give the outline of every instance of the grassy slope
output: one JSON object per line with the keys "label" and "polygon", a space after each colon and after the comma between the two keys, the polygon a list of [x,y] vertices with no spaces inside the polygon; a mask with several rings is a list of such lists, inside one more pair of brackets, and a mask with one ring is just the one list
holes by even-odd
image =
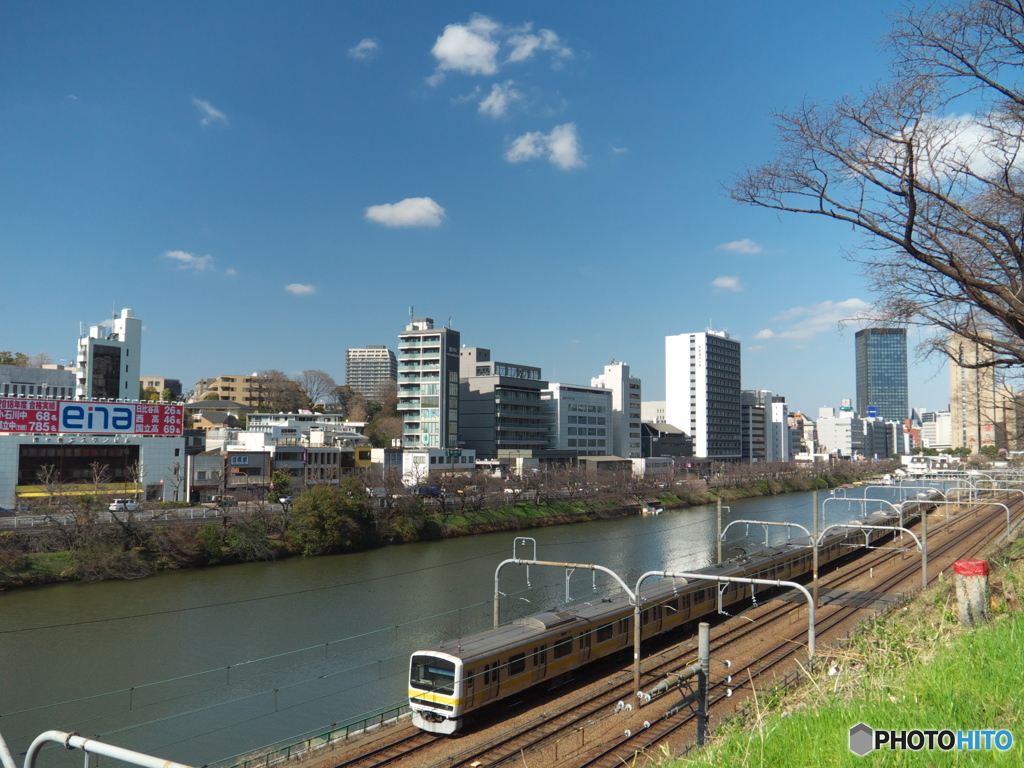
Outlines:
{"label": "grassy slope", "polygon": [[[763,766],[779,768],[887,765],[910,766],[1024,765],[1024,615],[1006,612],[997,596],[999,607],[991,624],[968,631],[959,626],[951,610],[954,606],[951,585],[947,583],[932,588],[911,605],[868,623],[843,651],[837,651],[799,692],[786,696],[761,690],[748,726],[735,721],[721,728],[714,744],[686,759],[665,762],[664,768],[703,766]],[[848,750],[848,728],[860,722],[884,729],[1008,729],[1014,736],[1014,745],[1008,752],[901,752],[879,751],[859,758]],[[989,583],[998,584],[1004,579],[1018,586],[1024,582],[1024,560],[1013,560],[1024,553],[1024,540],[999,559],[1008,566],[994,573]]]}

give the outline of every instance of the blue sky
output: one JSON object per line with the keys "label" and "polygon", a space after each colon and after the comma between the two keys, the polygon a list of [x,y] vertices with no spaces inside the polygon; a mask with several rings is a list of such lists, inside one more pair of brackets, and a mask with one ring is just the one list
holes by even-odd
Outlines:
{"label": "blue sky", "polygon": [[[644,383],[644,399],[664,398],[664,336],[715,327],[743,343],[743,386],[784,393],[793,408],[810,411],[855,396],[853,330],[840,331],[836,321],[873,301],[864,281],[842,254],[859,246],[855,235],[840,225],[746,208],[730,201],[722,189],[737,173],[774,155],[771,112],[859,90],[887,72],[877,45],[898,2],[675,3],[250,2],[84,3],[11,0],[0,5],[0,242],[6,318],[0,348],[72,359],[80,322],[91,325],[128,306],[144,323],[143,374],[180,378],[188,389],[198,378],[276,368],[291,374],[319,367],[343,382],[345,349],[374,343],[394,346],[410,312],[453,325],[466,345],[487,347],[502,361],[541,366],[548,380],[587,384],[611,358],[627,362]],[[910,374],[911,405],[938,410],[949,402],[945,366],[914,362]]]}

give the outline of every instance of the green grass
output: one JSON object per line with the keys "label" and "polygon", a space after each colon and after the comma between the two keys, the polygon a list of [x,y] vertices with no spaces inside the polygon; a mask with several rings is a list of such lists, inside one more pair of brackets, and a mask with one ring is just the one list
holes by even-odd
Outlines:
{"label": "green grass", "polygon": [[25,574],[31,576],[60,576],[70,565],[70,552],[61,551],[59,552],[35,553],[27,556],[30,564]]}
{"label": "green grass", "polygon": [[[860,656],[872,643],[889,662],[845,665],[840,661],[838,675],[817,674],[796,702],[782,697],[779,706],[764,712],[771,694],[761,693],[754,707],[756,724],[746,727],[734,722],[723,727],[716,742],[688,759],[665,762],[665,768],[700,766],[763,766],[774,768],[853,766],[921,766],[1024,765],[1024,696],[1021,689],[1024,678],[1024,615],[1002,613],[991,624],[971,630],[955,631],[942,619],[943,609],[932,605],[925,616],[912,619],[908,628],[896,612],[886,638],[881,637],[883,621],[876,622],[865,637],[850,647]],[[848,749],[849,728],[861,722],[886,730],[936,729],[967,730],[976,729],[1009,730],[1014,736],[1014,745],[1009,751],[877,751],[860,758]]]}

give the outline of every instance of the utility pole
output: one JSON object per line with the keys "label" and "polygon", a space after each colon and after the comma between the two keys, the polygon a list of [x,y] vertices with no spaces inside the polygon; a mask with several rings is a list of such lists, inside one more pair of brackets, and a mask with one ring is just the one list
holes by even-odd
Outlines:
{"label": "utility pole", "polygon": [[814,545],[813,552],[813,573],[812,577],[813,585],[813,604],[816,609],[819,603],[818,596],[819,585],[818,576],[818,568],[819,548],[817,544],[818,540],[818,490],[812,491],[813,516],[813,541]]}

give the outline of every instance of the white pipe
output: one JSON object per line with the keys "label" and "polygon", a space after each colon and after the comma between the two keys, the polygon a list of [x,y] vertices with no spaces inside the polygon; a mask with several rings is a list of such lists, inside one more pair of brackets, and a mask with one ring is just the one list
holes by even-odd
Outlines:
{"label": "white pipe", "polygon": [[[810,593],[803,585],[789,581],[713,575],[693,572],[650,571],[642,574],[636,585],[635,592],[637,596],[636,603],[636,623],[639,628],[641,607],[641,585],[648,577],[674,577],[688,580],[708,580],[718,582],[752,584],[772,586],[782,586],[799,590],[807,598],[809,610],[808,645],[809,657],[813,660],[815,653],[815,608],[813,599]],[[639,677],[639,654],[637,653],[635,677]]]}
{"label": "white pipe", "polygon": [[85,752],[104,756],[146,768],[192,768],[185,765],[82,737],[76,734],[52,730],[40,734],[33,742],[26,753],[24,768],[34,768],[36,758],[45,743],[49,742],[61,744],[67,749],[81,749]]}
{"label": "white pipe", "polygon": [[0,763],[6,768],[17,768],[17,765],[1,733],[0,735]]}

